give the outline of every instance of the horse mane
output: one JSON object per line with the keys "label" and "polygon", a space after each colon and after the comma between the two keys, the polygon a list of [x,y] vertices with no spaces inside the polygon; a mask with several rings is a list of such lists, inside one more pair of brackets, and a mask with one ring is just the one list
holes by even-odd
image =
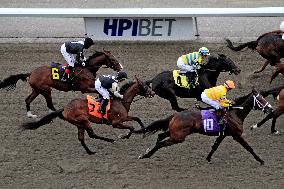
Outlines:
{"label": "horse mane", "polygon": [[133,81],[129,81],[131,82],[126,83],[121,87],[119,92],[121,93],[119,94],[123,94],[122,95],[126,93],[124,92],[128,91],[126,90],[130,88],[129,87],[133,85],[134,82]]}
{"label": "horse mane", "polygon": [[236,105],[240,105],[244,103],[252,93],[252,92],[248,94],[237,98],[235,99],[234,100],[234,101]]}
{"label": "horse mane", "polygon": [[275,99],[283,88],[284,90],[284,85],[281,85],[283,86],[273,88],[268,90],[261,91],[260,93],[263,97],[267,97],[269,95],[273,95],[273,96]]}
{"label": "horse mane", "polygon": [[218,56],[216,56],[212,55],[208,57],[208,61],[207,62],[204,66],[204,68],[212,69],[216,68],[216,63],[219,58],[226,58],[226,55],[222,54],[218,54]]}
{"label": "horse mane", "polygon": [[95,58],[103,54],[106,54],[104,52],[96,51],[90,56],[89,57],[87,60],[88,61],[91,59]]}

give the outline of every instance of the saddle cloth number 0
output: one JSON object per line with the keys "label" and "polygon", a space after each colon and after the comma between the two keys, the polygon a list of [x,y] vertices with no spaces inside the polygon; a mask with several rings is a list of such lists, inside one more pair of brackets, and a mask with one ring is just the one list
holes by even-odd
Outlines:
{"label": "saddle cloth number 0", "polygon": [[213,126],[213,119],[205,119],[203,122],[204,125],[207,131],[212,131],[214,129]]}

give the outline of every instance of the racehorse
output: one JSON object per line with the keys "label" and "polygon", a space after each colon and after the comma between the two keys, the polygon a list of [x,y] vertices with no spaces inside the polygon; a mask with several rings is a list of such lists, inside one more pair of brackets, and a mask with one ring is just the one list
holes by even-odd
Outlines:
{"label": "racehorse", "polygon": [[253,73],[259,73],[263,71],[269,63],[272,67],[279,63],[281,63],[280,59],[284,57],[284,40],[282,40],[281,35],[276,33],[269,32],[264,34],[260,36],[257,40],[248,42],[240,45],[236,47],[234,47],[232,43],[229,39],[225,39],[227,43],[227,45],[230,49],[235,51],[239,51],[247,47],[251,49],[256,50],[262,57],[266,59],[266,61],[262,67],[258,70]]}
{"label": "racehorse", "polygon": [[221,72],[228,72],[233,73],[237,75],[240,73],[240,70],[230,58],[222,54],[217,55],[219,56],[208,56],[207,64],[203,66],[200,70],[198,70],[199,80],[198,78],[199,85],[194,88],[183,88],[176,85],[174,80],[172,71],[166,71],[162,72],[157,75],[151,80],[147,81],[148,83],[152,83],[152,90],[159,96],[170,101],[172,109],[178,111],[182,111],[186,109],[179,107],[177,100],[177,97],[184,98],[195,98],[199,101],[201,101],[201,93],[205,90],[203,89],[209,88],[213,86],[216,86],[217,80]]}
{"label": "racehorse", "polygon": [[262,92],[263,97],[264,96],[273,95],[273,97],[278,99],[278,107],[272,112],[266,116],[263,120],[256,124],[252,126],[251,125],[251,129],[253,129],[257,128],[261,126],[267,121],[272,118],[271,133],[274,134],[280,134],[280,132],[275,129],[276,119],[284,113],[284,86],[281,87],[279,87],[266,91]]}
{"label": "racehorse", "polygon": [[84,139],[84,134],[86,130],[89,136],[88,137],[103,140],[109,142],[114,142],[114,140],[96,135],[93,130],[91,126],[91,122],[99,124],[105,123],[111,125],[115,128],[124,129],[128,129],[129,133],[121,138],[129,138],[134,131],[134,127],[122,123],[128,121],[134,120],[140,124],[141,128],[145,128],[142,122],[138,117],[129,116],[128,114],[131,104],[133,100],[136,95],[140,95],[146,97],[153,97],[154,93],[149,86],[145,83],[136,78],[136,82],[127,83],[121,87],[120,93],[123,94],[123,99],[118,98],[114,97],[111,101],[110,108],[107,113],[107,119],[98,118],[93,116],[89,114],[88,104],[87,99],[81,99],[77,98],[68,103],[64,108],[51,113],[45,116],[38,121],[27,123],[22,125],[22,128],[27,129],[36,129],[42,126],[51,122],[54,118],[58,117],[74,125],[78,128],[78,138],[84,148],[89,155],[94,154],[86,145]]}
{"label": "racehorse", "polygon": [[[172,115],[165,119],[159,120],[152,123],[144,129],[142,129],[135,132],[140,133],[154,133],[160,130],[164,130],[164,132],[158,135],[158,138],[155,146],[151,150],[147,150],[143,156],[140,156],[140,158],[149,158],[158,150],[163,147],[171,146],[171,145],[184,142],[187,135],[195,133],[204,134],[202,135],[218,136],[213,146],[211,150],[206,159],[209,163],[213,154],[217,149],[220,144],[226,136],[232,136],[234,140],[241,144],[244,148],[252,154],[256,160],[262,164],[265,162],[258,156],[257,156],[253,150],[242,136],[243,130],[243,123],[245,119],[249,113],[253,108],[261,110],[264,112],[271,112],[272,108],[270,104],[255,90],[253,88],[252,92],[245,96],[235,99],[235,108],[228,111],[226,115],[226,124],[224,128],[223,134],[219,135],[219,131],[208,133],[205,129],[212,130],[213,126],[209,124],[209,120],[202,120],[202,111],[192,111],[188,110],[181,112],[176,113]],[[169,137],[169,139],[165,138]]]}
{"label": "racehorse", "polygon": [[272,75],[270,81],[270,85],[272,82],[280,72],[283,76],[284,74],[284,64],[278,64],[276,65],[275,66],[275,70]]}
{"label": "racehorse", "polygon": [[[104,65],[116,71],[120,71],[123,67],[122,66],[110,51],[105,51],[103,52],[96,52],[87,59],[85,67],[75,67],[73,70],[77,72],[73,78],[72,83],[64,82],[58,79],[59,77],[58,73],[53,73],[51,66],[42,66],[35,69],[30,73],[22,74],[12,75],[0,82],[0,88],[4,88],[8,87],[8,89],[15,88],[16,84],[19,80],[27,81],[28,77],[28,82],[32,89],[32,93],[25,99],[27,112],[28,117],[36,118],[38,116],[33,114],[30,110],[30,104],[39,94],[43,95],[46,101],[48,108],[53,111],[57,111],[56,110],[53,104],[51,94],[52,88],[62,91],[66,92],[72,90],[76,91],[80,91],[83,93],[91,93],[96,92],[94,84],[96,77],[96,73],[101,66]],[[58,77],[54,81],[54,75]]]}

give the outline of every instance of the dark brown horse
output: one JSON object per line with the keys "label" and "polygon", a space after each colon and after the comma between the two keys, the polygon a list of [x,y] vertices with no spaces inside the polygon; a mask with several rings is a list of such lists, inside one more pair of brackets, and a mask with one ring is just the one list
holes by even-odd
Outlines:
{"label": "dark brown horse", "polygon": [[88,154],[94,154],[86,145],[84,139],[84,134],[86,130],[89,136],[88,137],[103,140],[109,142],[114,142],[114,140],[108,138],[97,136],[94,132],[91,126],[91,122],[99,124],[105,123],[111,125],[115,128],[124,129],[128,129],[130,132],[122,138],[129,138],[134,131],[134,127],[125,124],[122,122],[129,121],[135,121],[139,123],[141,128],[145,128],[142,122],[138,117],[133,117],[128,115],[131,103],[136,95],[140,95],[146,97],[153,97],[154,93],[146,83],[141,81],[136,78],[136,81],[131,83],[126,84],[121,88],[120,93],[123,94],[123,99],[115,98],[111,101],[110,109],[107,113],[107,120],[95,117],[90,115],[88,108],[87,99],[75,99],[68,103],[64,108],[51,113],[42,118],[41,120],[34,122],[27,123],[22,125],[22,128],[27,129],[36,129],[39,127],[49,123],[55,118],[58,117],[78,127],[78,138],[84,148]]}
{"label": "dark brown horse", "polygon": [[[214,144],[211,151],[207,157],[207,159],[210,163],[211,157],[226,136],[232,136],[234,140],[238,142],[248,151],[254,156],[254,158],[262,164],[265,163],[255,153],[249,145],[242,136],[243,130],[243,123],[245,119],[249,113],[253,108],[261,110],[264,112],[268,112],[272,111],[272,107],[257,91],[253,89],[252,92],[245,96],[239,98],[235,100],[235,108],[228,111],[226,116],[227,122],[224,130],[224,134],[218,135],[220,133],[217,131],[209,134],[205,131],[205,127],[209,130],[208,128],[213,126],[206,123],[206,126],[203,125],[206,119],[202,122],[202,116],[200,111],[192,111],[188,110],[176,113],[172,115],[165,119],[156,121],[151,124],[147,127],[135,132],[140,133],[154,133],[159,130],[163,130],[166,132],[159,134],[156,144],[151,150],[147,150],[146,154],[145,154],[139,158],[149,158],[158,150],[163,147],[171,146],[171,145],[184,142],[187,135],[195,133],[204,134],[202,135],[218,136]],[[165,138],[169,137],[169,139]]]}
{"label": "dark brown horse", "polygon": [[116,71],[120,71],[123,67],[114,56],[114,55],[107,51],[102,52],[96,52],[86,60],[86,67],[75,67],[77,73],[72,81],[72,83],[64,82],[58,79],[56,80],[53,79],[52,69],[51,66],[42,66],[35,69],[30,73],[13,75],[7,78],[0,82],[0,89],[8,87],[8,89],[16,87],[16,83],[20,80],[26,81],[27,80],[30,85],[32,89],[32,93],[25,99],[27,112],[28,117],[36,118],[37,116],[31,113],[30,108],[31,103],[39,94],[43,95],[46,101],[48,108],[53,111],[57,111],[56,110],[53,104],[51,94],[52,88],[62,91],[66,92],[72,90],[76,91],[80,91],[83,93],[91,93],[96,92],[94,84],[96,77],[96,73],[100,67],[104,65]]}
{"label": "dark brown horse", "polygon": [[256,50],[262,57],[266,59],[266,61],[262,67],[258,70],[253,73],[259,73],[263,71],[269,63],[271,66],[275,66],[277,64],[281,63],[280,59],[284,57],[284,40],[282,40],[281,35],[276,33],[269,32],[260,36],[257,40],[248,42],[235,47],[229,39],[225,39],[227,42],[227,46],[231,49],[235,51],[239,51],[247,47],[251,49]]}
{"label": "dark brown horse", "polygon": [[251,129],[254,129],[261,126],[267,121],[270,119],[272,119],[271,132],[273,134],[280,134],[280,132],[275,129],[276,119],[284,113],[284,86],[280,87],[279,87],[266,91],[262,92],[263,97],[264,96],[273,95],[275,99],[277,96],[278,102],[278,106],[274,111],[269,114],[262,120],[258,123],[252,126],[251,125]]}

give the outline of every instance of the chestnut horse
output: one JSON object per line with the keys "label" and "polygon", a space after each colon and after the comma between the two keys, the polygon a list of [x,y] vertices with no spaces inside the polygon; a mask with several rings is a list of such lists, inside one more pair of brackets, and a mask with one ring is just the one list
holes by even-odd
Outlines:
{"label": "chestnut horse", "polygon": [[27,129],[36,129],[39,127],[49,123],[55,118],[58,117],[74,125],[78,128],[78,138],[82,145],[86,151],[90,155],[94,153],[86,146],[84,139],[84,134],[86,130],[89,136],[88,137],[103,140],[109,142],[114,142],[114,140],[96,135],[93,130],[91,126],[91,122],[99,124],[105,123],[111,125],[115,128],[124,129],[128,129],[129,133],[121,138],[129,138],[134,131],[134,127],[123,124],[123,122],[128,121],[134,120],[140,124],[141,128],[145,128],[142,122],[138,117],[133,117],[128,115],[130,108],[131,103],[136,95],[140,95],[146,97],[153,97],[154,93],[146,83],[141,81],[137,77],[135,82],[125,84],[121,89],[119,93],[123,94],[123,99],[118,98],[114,97],[111,102],[110,108],[107,114],[108,118],[107,119],[98,118],[90,115],[88,109],[87,99],[75,99],[68,103],[64,108],[51,113],[42,118],[41,120],[34,122],[27,123],[22,125],[22,128]]}
{"label": "chestnut horse", "polygon": [[43,95],[46,101],[48,108],[53,111],[57,111],[56,110],[53,104],[51,94],[52,88],[62,91],[66,92],[71,90],[76,91],[80,91],[83,93],[91,93],[96,92],[94,84],[96,77],[96,73],[101,66],[104,65],[116,71],[120,71],[123,67],[114,56],[108,50],[103,52],[96,52],[87,59],[85,67],[75,67],[77,73],[71,83],[62,81],[57,79],[57,80],[52,79],[52,75],[51,66],[42,66],[35,69],[30,73],[22,74],[12,75],[0,82],[0,89],[8,87],[8,89],[15,88],[17,83],[20,79],[24,81],[28,78],[28,82],[32,89],[32,93],[25,99],[27,112],[28,117],[36,118],[37,116],[31,113],[30,108],[31,103],[39,94]]}
{"label": "chestnut horse", "polygon": [[227,43],[228,48],[235,51],[239,51],[247,47],[251,49],[256,50],[262,57],[266,59],[266,61],[262,67],[258,70],[253,73],[259,73],[263,71],[269,63],[272,67],[279,63],[281,63],[280,59],[284,57],[284,41],[281,37],[282,35],[275,33],[270,32],[264,34],[260,36],[257,40],[248,42],[235,47],[229,39],[225,39]]}
{"label": "chestnut horse", "polygon": [[[171,145],[184,142],[187,135],[195,133],[204,134],[202,135],[218,136],[212,148],[206,159],[210,162],[211,161],[211,157],[226,136],[231,136],[239,143],[248,151],[254,156],[254,158],[262,164],[265,162],[259,158],[242,136],[243,130],[243,123],[245,119],[249,113],[253,108],[261,110],[264,112],[271,112],[272,108],[270,104],[255,90],[253,88],[252,92],[245,96],[239,98],[235,100],[235,105],[236,107],[229,110],[226,115],[226,125],[224,129],[224,134],[218,135],[220,132],[214,132],[209,134],[205,131],[200,110],[198,111],[192,111],[188,110],[176,113],[172,115],[165,119],[159,120],[154,122],[144,129],[136,131],[138,133],[154,133],[160,130],[166,131],[158,135],[157,143],[151,150],[147,150],[143,156],[140,156],[140,158],[149,158],[158,150],[163,147],[171,146]],[[169,137],[169,139],[165,138]]]}
{"label": "chestnut horse", "polygon": [[271,132],[273,134],[280,134],[280,132],[275,129],[276,119],[284,113],[284,86],[281,87],[279,87],[266,91],[262,92],[263,97],[264,96],[273,95],[275,99],[277,96],[278,102],[278,107],[272,112],[266,116],[263,120],[256,124],[252,126],[251,125],[251,129],[253,129],[257,128],[261,126],[267,121],[270,119],[272,119]]}

